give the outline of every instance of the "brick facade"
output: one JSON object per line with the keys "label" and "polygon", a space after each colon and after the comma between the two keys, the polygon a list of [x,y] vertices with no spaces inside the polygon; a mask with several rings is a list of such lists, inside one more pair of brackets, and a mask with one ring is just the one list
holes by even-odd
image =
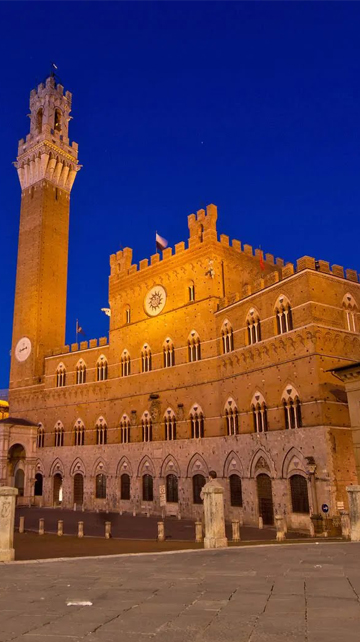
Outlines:
{"label": "brick facade", "polygon": [[[64,329],[62,318],[66,303],[67,223],[59,230],[57,207],[66,221],[70,190],[57,188],[57,202],[47,196],[55,188],[49,175],[34,184],[48,225],[32,243],[33,256],[21,250],[27,221],[40,211],[27,192],[32,186],[23,189],[14,326],[14,347],[20,336],[31,336],[33,357],[19,364],[13,351],[10,390],[10,414],[41,425],[45,437],[38,442],[36,471],[43,476],[43,495],[33,500],[50,505],[61,500],[64,506],[74,505],[74,475],[83,474],[83,506],[87,507],[160,513],[159,488],[170,474],[178,478],[178,502],[168,502],[165,511],[182,516],[198,517],[202,507],[194,502],[193,477],[214,469],[226,487],[226,517],[241,516],[245,523],[256,523],[265,506],[259,487],[264,475],[272,479],[272,511],[286,513],[289,526],[308,527],[310,512],[317,512],[322,503],[328,503],[332,515],[346,498],[345,487],[356,479],[348,412],[343,386],[335,381],[329,370],[360,358],[359,314],[360,288],[356,272],[348,270],[345,279],[342,268],[304,256],[293,266],[223,235],[218,238],[216,205],[188,216],[189,240],[135,264],[129,247],[110,257],[109,300],[111,311],[109,338],[66,346],[58,345]],[[42,279],[34,285],[37,322],[27,322],[23,312],[27,261],[41,265]],[[293,512],[290,478],[295,474],[307,480],[309,511]],[[242,481],[242,506],[231,506],[229,478],[236,473]],[[153,476],[153,501],[143,500],[143,475]],[[130,500],[121,499],[120,475],[130,475]],[[150,291],[160,294],[165,305],[158,314],[149,301]],[[96,478],[106,483],[106,497],[95,498]],[[83,426],[84,445],[76,445],[75,427]],[[176,429],[176,439],[168,440],[166,417]],[[55,305],[59,307],[60,328],[52,328]],[[46,257],[54,249],[56,260],[52,267]],[[61,495],[58,490],[55,474],[61,475]],[[126,425],[130,443],[122,443]],[[65,375],[59,378],[59,367]]]}

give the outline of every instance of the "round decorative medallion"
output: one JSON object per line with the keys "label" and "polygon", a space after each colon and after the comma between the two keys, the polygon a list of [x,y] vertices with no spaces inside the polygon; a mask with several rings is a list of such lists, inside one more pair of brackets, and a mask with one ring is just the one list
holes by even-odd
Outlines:
{"label": "round decorative medallion", "polygon": [[160,285],[156,285],[149,290],[145,297],[144,303],[144,307],[146,312],[149,316],[155,316],[159,314],[163,309],[165,305],[166,301],[166,292],[164,288]]}
{"label": "round decorative medallion", "polygon": [[18,342],[15,348],[15,356],[17,360],[17,361],[22,362],[26,360],[29,356],[31,352],[31,342],[29,338],[27,337],[22,337]]}

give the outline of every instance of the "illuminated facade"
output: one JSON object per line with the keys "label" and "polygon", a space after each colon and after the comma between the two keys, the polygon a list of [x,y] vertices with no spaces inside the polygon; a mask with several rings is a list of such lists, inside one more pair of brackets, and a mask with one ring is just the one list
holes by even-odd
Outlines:
{"label": "illuminated facade", "polygon": [[110,257],[109,302],[111,310],[109,337],[65,346],[65,326],[69,203],[71,188],[78,169],[76,144],[69,145],[68,126],[72,95],[50,78],[31,93],[31,134],[20,143],[17,163],[22,195],[10,389],[10,415],[37,425],[37,443],[33,471],[24,494],[36,503],[113,510],[160,513],[160,486],[166,486],[165,513],[196,518],[202,513],[200,491],[209,470],[214,469],[225,486],[226,516],[256,524],[260,513],[267,524],[273,523],[274,513],[286,513],[288,526],[308,528],[310,512],[317,513],[322,503],[328,503],[332,515],[346,502],[345,486],[356,480],[348,409],[343,387],[336,384],[329,370],[360,359],[359,311],[360,289],[356,272],[303,256],[295,266],[222,235],[218,236],[215,204],[188,216],[189,240],[133,265],[130,247]]}

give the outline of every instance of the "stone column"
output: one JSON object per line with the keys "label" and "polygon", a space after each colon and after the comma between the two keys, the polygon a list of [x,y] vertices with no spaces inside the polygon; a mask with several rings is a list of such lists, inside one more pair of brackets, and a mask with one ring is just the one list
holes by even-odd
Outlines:
{"label": "stone column", "polygon": [[276,535],[276,541],[281,541],[285,540],[285,538],[284,519],[282,515],[275,515]]}
{"label": "stone column", "polygon": [[341,512],[340,510],[341,520],[341,525],[342,537],[345,539],[350,539],[350,523],[349,512],[344,510],[342,510]]}
{"label": "stone column", "polygon": [[351,541],[360,541],[360,485],[353,485],[346,488],[348,494],[349,504],[350,526],[350,537]]}
{"label": "stone column", "polygon": [[224,500],[224,490],[220,483],[215,479],[211,479],[203,488],[201,492],[204,506],[204,523],[205,527],[204,548],[215,548],[226,547],[228,543],[225,533]]}
{"label": "stone column", "polygon": [[12,561],[15,557],[15,551],[13,547],[15,512],[15,499],[18,493],[17,489],[13,487],[0,487],[0,561]]}

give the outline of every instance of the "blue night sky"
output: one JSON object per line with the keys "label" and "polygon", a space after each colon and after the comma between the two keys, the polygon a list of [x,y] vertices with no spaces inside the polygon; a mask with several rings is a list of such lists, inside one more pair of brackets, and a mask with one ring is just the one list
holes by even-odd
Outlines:
{"label": "blue night sky", "polygon": [[99,309],[106,306],[110,255],[125,245],[133,248],[135,262],[154,253],[155,229],[173,244],[187,238],[187,215],[212,202],[219,208],[218,231],[292,262],[304,254],[359,270],[360,140],[359,130],[360,100],[360,3],[226,2],[0,2],[1,99],[0,103],[1,143],[0,147],[2,262],[0,325],[0,388],[8,386],[8,379],[20,201],[20,188],[14,167],[18,140],[29,132],[28,101],[30,90],[47,75],[52,60],[57,64],[60,82],[74,94],[70,138],[79,143],[81,170],[73,187],[71,207],[67,329],[67,342],[75,341],[75,321],[77,317],[89,338],[107,335],[108,319]]}

